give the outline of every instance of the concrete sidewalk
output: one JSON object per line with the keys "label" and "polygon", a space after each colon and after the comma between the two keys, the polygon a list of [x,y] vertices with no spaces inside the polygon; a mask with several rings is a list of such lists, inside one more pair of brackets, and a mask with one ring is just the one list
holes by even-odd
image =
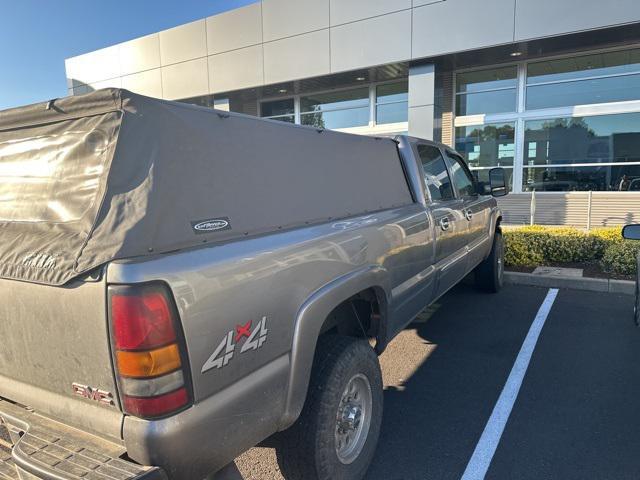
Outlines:
{"label": "concrete sidewalk", "polygon": [[622,294],[631,295],[635,295],[635,282],[632,281],[570,276],[544,275],[517,272],[505,271],[504,279],[506,284],[533,286],[552,288],[561,288]]}

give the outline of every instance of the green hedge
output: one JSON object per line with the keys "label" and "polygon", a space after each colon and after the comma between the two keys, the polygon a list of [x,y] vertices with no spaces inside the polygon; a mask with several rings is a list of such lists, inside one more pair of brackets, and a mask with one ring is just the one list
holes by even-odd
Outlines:
{"label": "green hedge", "polygon": [[636,272],[637,256],[640,251],[640,242],[624,240],[621,234],[621,227],[598,228],[590,232],[570,227],[556,227],[531,226],[519,228],[508,228],[503,231],[506,245],[505,262],[507,266],[525,266],[529,267],[547,264],[578,263],[586,263],[599,264],[604,271],[615,274],[632,275]]}

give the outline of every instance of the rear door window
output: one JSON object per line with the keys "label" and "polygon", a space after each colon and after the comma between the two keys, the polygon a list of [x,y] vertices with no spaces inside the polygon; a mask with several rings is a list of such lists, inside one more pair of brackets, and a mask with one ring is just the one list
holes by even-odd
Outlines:
{"label": "rear door window", "polygon": [[418,145],[417,149],[421,163],[425,185],[429,193],[431,202],[454,200],[454,195],[451,180],[448,173],[445,162],[438,148],[430,145]]}

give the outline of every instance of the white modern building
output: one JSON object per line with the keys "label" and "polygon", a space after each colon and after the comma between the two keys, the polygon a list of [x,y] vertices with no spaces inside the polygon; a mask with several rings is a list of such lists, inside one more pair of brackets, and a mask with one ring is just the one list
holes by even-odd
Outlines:
{"label": "white modern building", "polygon": [[254,4],[66,60],[69,94],[77,95],[105,87],[121,87],[143,94],[319,127],[370,135],[410,134],[442,141],[463,153],[480,177],[495,165],[507,168],[512,194],[502,201],[508,223],[529,223],[531,215],[532,194],[535,190],[535,219],[537,223],[598,226],[640,221],[640,0],[262,0]]}

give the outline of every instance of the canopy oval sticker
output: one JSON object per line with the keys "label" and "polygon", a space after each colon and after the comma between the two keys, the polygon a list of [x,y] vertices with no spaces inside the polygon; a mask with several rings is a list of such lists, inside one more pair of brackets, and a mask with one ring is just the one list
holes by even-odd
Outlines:
{"label": "canopy oval sticker", "polygon": [[192,227],[195,233],[198,234],[210,233],[212,232],[231,229],[231,226],[228,217],[220,217],[218,218],[213,218],[204,220],[200,220],[191,222]]}

